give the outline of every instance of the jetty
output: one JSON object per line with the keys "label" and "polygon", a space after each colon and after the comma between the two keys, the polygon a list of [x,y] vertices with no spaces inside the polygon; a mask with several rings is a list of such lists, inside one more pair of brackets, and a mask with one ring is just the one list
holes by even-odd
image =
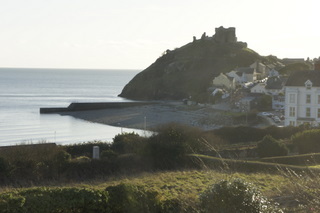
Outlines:
{"label": "jetty", "polygon": [[83,103],[71,103],[68,107],[64,108],[40,108],[40,114],[60,113],[66,112],[83,111],[94,110],[107,109],[118,108],[123,108],[147,105],[154,104],[157,102],[151,101],[147,102],[109,102]]}

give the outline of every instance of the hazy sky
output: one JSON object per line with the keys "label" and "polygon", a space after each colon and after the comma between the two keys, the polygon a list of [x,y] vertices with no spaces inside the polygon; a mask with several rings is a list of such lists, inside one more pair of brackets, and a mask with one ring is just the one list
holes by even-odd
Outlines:
{"label": "hazy sky", "polygon": [[95,68],[144,69],[152,63],[167,49],[173,49],[192,41],[193,36],[200,37],[204,31],[211,37],[214,33],[215,28],[220,26],[229,27],[236,27],[236,33],[239,41],[248,42],[248,47],[263,55],[275,55],[281,58],[291,57],[295,58],[320,57],[320,35],[319,16],[320,0],[218,0],[94,0],[0,0],[0,67],[79,68]]}

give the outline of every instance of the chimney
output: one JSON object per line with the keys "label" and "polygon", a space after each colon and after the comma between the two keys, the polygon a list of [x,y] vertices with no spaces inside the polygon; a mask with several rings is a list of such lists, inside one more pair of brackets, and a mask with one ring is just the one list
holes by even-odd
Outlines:
{"label": "chimney", "polygon": [[314,70],[316,70],[320,71],[320,61],[316,61],[314,64]]}

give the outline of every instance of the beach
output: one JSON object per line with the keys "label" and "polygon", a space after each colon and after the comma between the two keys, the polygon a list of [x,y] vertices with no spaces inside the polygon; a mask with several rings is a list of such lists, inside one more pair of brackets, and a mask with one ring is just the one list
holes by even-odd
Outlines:
{"label": "beach", "polygon": [[206,130],[215,129],[224,126],[232,125],[232,119],[222,110],[216,109],[211,106],[199,105],[187,105],[181,102],[169,101],[164,102],[158,102],[154,104],[150,104],[141,106],[134,106],[123,108],[117,108],[94,110],[67,112],[59,113],[62,115],[66,115],[92,122],[114,126],[119,127],[147,130],[154,130],[158,126],[173,122],[196,127]]}

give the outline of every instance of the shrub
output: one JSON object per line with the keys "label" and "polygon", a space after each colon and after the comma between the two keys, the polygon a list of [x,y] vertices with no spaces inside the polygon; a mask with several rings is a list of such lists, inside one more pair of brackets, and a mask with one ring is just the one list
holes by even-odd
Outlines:
{"label": "shrub", "polygon": [[264,95],[262,96],[258,99],[257,108],[259,111],[265,111],[272,110],[272,97],[269,95]]}
{"label": "shrub", "polygon": [[8,176],[9,168],[8,162],[4,159],[5,158],[0,157],[0,181],[3,177],[4,178]]}
{"label": "shrub", "polygon": [[23,196],[11,193],[8,193],[0,195],[0,213],[10,213],[21,212],[25,212],[23,207],[25,203],[25,197],[23,197]]}
{"label": "shrub", "polygon": [[158,212],[157,210],[158,208],[157,193],[144,190],[143,186],[136,186],[128,184],[120,184],[116,186],[110,186],[106,188],[106,190],[110,196],[109,199],[108,205],[112,213],[141,213]]}
{"label": "shrub", "polygon": [[103,159],[111,161],[115,161],[115,160],[118,156],[118,154],[112,150],[106,150],[102,152],[101,153],[101,159]]}
{"label": "shrub", "polygon": [[0,195],[0,213],[15,212],[44,212],[42,213],[51,212],[84,212],[110,212],[107,206],[108,198],[107,192],[98,190],[85,189],[77,188],[56,188],[52,189],[46,188],[36,188],[34,189],[28,189],[13,193],[5,193]]}
{"label": "shrub", "polygon": [[284,156],[288,154],[288,150],[286,146],[275,139],[271,136],[270,135],[266,135],[263,139],[263,140],[258,143],[257,146],[257,150],[258,154],[261,158],[265,157]]}
{"label": "shrub", "polygon": [[283,212],[275,206],[277,205],[273,205],[264,198],[261,194],[255,187],[248,183],[240,179],[236,179],[232,181],[223,180],[213,186],[200,195],[200,203],[203,213],[209,213],[213,212],[217,213],[232,212],[244,213],[277,212]]}
{"label": "shrub", "polygon": [[77,163],[86,162],[91,162],[91,158],[90,158],[86,156],[81,156],[77,157],[73,159],[72,158],[72,162],[79,162]]}
{"label": "shrub", "polygon": [[72,155],[72,157],[85,156],[92,158],[93,148],[95,146],[99,146],[101,152],[105,150],[111,149],[110,148],[110,143],[103,142],[99,141],[92,141],[94,142],[90,142],[75,144],[64,146],[66,151]]}
{"label": "shrub", "polygon": [[312,130],[308,130],[301,132],[297,133],[294,135],[293,135],[291,139],[293,143],[297,148],[299,153],[301,154],[310,153],[320,152],[320,130],[318,129],[310,129]]}
{"label": "shrub", "polygon": [[111,145],[111,149],[115,152],[120,153],[118,154],[136,153],[140,152],[146,140],[145,138],[140,136],[136,133],[132,132],[133,133],[124,133],[116,135],[113,139],[113,143]]}
{"label": "shrub", "polygon": [[179,168],[183,167],[186,159],[186,154],[195,153],[201,150],[204,143],[200,142],[202,132],[199,129],[178,124],[173,123],[161,127],[157,130],[157,134],[155,134],[149,138],[148,142],[148,146],[146,148],[145,153],[153,165],[155,169],[172,169]]}
{"label": "shrub", "polygon": [[253,142],[259,141],[263,139],[263,137],[267,135],[271,135],[273,138],[280,139],[290,138],[293,134],[306,130],[307,127],[303,126],[296,127],[290,126],[286,127],[282,127],[270,126],[264,129],[257,128],[244,126],[238,126],[236,127],[222,127],[222,128],[211,131],[210,132],[218,136],[225,141],[230,143]]}

